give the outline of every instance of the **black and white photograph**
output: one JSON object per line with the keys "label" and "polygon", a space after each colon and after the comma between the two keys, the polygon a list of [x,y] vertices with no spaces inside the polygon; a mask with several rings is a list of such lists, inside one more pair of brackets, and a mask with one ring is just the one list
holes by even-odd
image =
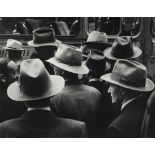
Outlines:
{"label": "black and white photograph", "polygon": [[[120,154],[150,154],[154,152],[151,150],[155,135],[155,14],[148,14],[145,4],[141,9],[144,8],[142,13],[138,9],[141,5],[131,1],[120,7],[119,2],[112,2],[107,4],[96,2],[89,2],[84,6],[84,2],[77,1],[70,6],[68,1],[56,4],[51,2],[37,2],[31,6],[27,0],[21,5],[12,6],[13,2],[9,3],[7,9],[8,15],[3,11],[0,16],[0,141],[3,153],[7,151],[15,150],[16,155],[20,152],[38,154],[47,154],[54,153],[79,155],[80,154]],[[152,10],[153,4],[149,10]],[[15,11],[15,15],[11,15]]]}
{"label": "black and white photograph", "polygon": [[155,75],[155,53],[154,49],[155,43],[155,17],[0,17],[0,44],[1,48],[0,55],[0,94],[0,137],[3,138],[132,138],[155,137],[154,107],[155,95],[154,89]]}

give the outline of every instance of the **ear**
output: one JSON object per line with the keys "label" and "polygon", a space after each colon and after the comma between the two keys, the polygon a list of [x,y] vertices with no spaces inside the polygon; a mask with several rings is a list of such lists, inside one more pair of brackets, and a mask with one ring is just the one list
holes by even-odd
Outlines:
{"label": "ear", "polygon": [[0,74],[0,80],[2,83],[6,83],[6,76],[2,74]]}
{"label": "ear", "polygon": [[121,88],[121,93],[123,97],[126,96],[126,92],[124,88]]}

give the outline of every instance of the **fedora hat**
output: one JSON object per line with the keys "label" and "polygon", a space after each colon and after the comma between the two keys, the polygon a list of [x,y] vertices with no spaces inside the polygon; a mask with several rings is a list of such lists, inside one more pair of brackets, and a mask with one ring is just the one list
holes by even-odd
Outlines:
{"label": "fedora hat", "polygon": [[29,41],[28,40],[28,45],[31,46],[35,47],[46,46],[60,46],[58,45],[62,42],[56,39],[55,38],[55,33],[53,29],[52,28],[44,27],[40,27],[42,28],[38,28],[33,31],[33,40]]}
{"label": "fedora hat", "polygon": [[22,47],[22,43],[16,40],[12,39],[8,39],[5,47],[2,48],[5,49],[6,49],[14,51],[14,50],[19,51],[23,51],[24,49]]}
{"label": "fedora hat", "polygon": [[121,60],[117,60],[114,66],[112,73],[106,74],[102,76],[101,75],[101,79],[125,88],[133,90],[146,92],[147,91],[151,91],[154,87],[154,85],[152,81],[147,78],[146,79],[147,72],[146,67],[142,64],[138,62],[130,60],[131,61],[127,60],[119,59]]}
{"label": "fedora hat", "polygon": [[58,47],[56,54],[55,52],[55,57],[51,58],[48,60],[46,61],[66,71],[77,74],[87,74],[89,71],[89,69],[83,64],[82,59],[82,52],[78,47],[62,44]]}
{"label": "fedora hat", "polygon": [[139,57],[142,53],[141,49],[135,46],[134,47],[131,41],[131,37],[129,36],[117,36],[114,41],[112,45],[112,47],[110,47],[104,50],[104,55],[108,58],[113,60],[122,59],[133,59]]}
{"label": "fedora hat", "polygon": [[111,64],[108,62],[106,62],[105,55],[104,57],[103,53],[97,50],[93,49],[91,49],[90,53],[86,61],[84,61],[84,63],[89,69],[91,71],[103,73],[106,71],[107,71],[111,68]]}
{"label": "fedora hat", "polygon": [[108,42],[108,39],[106,33],[97,31],[92,31],[89,35],[86,42],[82,44],[87,45],[96,45],[108,47],[111,46],[111,43]]}
{"label": "fedora hat", "polygon": [[64,80],[61,76],[53,75],[49,75],[49,74],[45,68],[41,60],[37,59],[26,59],[28,60],[24,60],[21,64],[20,70],[20,74],[18,82],[15,82],[8,86],[7,93],[9,97],[13,100],[18,101],[24,101],[37,100],[50,97],[51,96],[55,95],[61,91],[63,89],[64,85]]}

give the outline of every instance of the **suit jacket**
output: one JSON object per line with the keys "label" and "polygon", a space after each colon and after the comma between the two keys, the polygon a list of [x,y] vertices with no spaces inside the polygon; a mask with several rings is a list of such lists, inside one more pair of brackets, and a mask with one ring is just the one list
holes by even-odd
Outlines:
{"label": "suit jacket", "polygon": [[87,126],[88,132],[89,137],[100,137],[105,133],[104,128],[104,123],[102,115],[103,114],[102,107],[102,97],[101,93],[95,88],[85,85],[81,84],[77,82],[78,83],[66,83],[66,84],[63,90],[58,94],[51,98],[51,108],[57,116],[67,118],[69,118],[85,122]]}
{"label": "suit jacket", "polygon": [[64,138],[75,137],[73,138],[87,137],[87,134],[85,124],[82,122],[77,121],[69,119],[59,118],[55,117],[50,111],[42,110],[34,110],[26,112],[23,116],[22,116],[19,118],[6,121],[0,124],[0,137],[3,138]]}
{"label": "suit jacket", "polygon": [[123,108],[120,115],[109,125],[108,130],[108,137],[119,138],[135,138],[140,136],[140,131],[142,123],[142,121],[146,105],[146,98],[145,98],[141,96],[136,99],[132,101]]}

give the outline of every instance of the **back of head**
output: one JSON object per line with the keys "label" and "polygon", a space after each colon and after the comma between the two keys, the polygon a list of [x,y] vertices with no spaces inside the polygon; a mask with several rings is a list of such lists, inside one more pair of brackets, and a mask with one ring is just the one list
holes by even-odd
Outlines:
{"label": "back of head", "polygon": [[57,49],[57,47],[55,46],[41,46],[39,47],[35,47],[36,53],[37,53],[36,57],[42,60],[46,60],[52,57],[54,57],[55,52]]}

